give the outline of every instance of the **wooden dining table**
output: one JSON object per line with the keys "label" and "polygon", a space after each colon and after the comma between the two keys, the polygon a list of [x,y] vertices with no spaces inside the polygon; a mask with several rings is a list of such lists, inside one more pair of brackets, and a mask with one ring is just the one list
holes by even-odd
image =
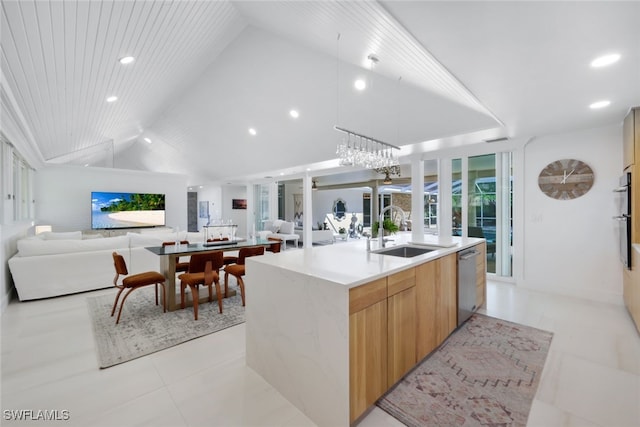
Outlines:
{"label": "wooden dining table", "polygon": [[[205,243],[194,243],[163,246],[146,247],[144,248],[161,257],[160,262],[160,268],[166,279],[165,283],[166,289],[166,307],[168,311],[174,311],[179,308],[178,297],[176,294],[176,264],[179,258],[185,256],[189,256],[196,253],[204,253],[218,251],[235,251],[244,247],[259,246],[269,246],[278,242],[265,239],[255,238],[257,239],[238,239],[231,241],[220,241]],[[208,296],[204,296],[198,301],[202,303],[208,301]],[[228,296],[234,296],[236,292],[230,289]],[[193,305],[192,301],[188,301],[186,305]]]}

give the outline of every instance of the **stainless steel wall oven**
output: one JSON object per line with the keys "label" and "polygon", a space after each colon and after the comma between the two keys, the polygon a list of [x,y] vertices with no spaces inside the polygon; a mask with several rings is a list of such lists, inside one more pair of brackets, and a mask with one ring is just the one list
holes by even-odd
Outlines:
{"label": "stainless steel wall oven", "polygon": [[631,173],[625,173],[620,179],[620,186],[613,191],[617,194],[618,210],[619,214],[613,218],[618,222],[620,254],[620,258],[626,268],[631,270],[631,256],[632,258],[631,248]]}

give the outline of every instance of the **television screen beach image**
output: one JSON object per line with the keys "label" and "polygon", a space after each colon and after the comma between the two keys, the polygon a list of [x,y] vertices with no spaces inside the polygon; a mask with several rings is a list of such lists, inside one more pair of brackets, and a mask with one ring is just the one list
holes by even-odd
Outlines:
{"label": "television screen beach image", "polygon": [[165,226],[165,194],[132,193],[120,192],[91,192],[92,212],[92,229],[102,229],[148,227]]}

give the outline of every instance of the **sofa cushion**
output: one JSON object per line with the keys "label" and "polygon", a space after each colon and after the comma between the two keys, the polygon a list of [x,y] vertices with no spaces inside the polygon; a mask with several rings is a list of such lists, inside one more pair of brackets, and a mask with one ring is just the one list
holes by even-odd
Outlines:
{"label": "sofa cushion", "polygon": [[117,236],[100,239],[95,239],[83,240],[81,239],[59,240],[20,239],[17,243],[18,255],[22,257],[45,255],[96,251],[110,249],[108,250],[129,248],[129,240],[127,236]]}
{"label": "sofa cushion", "polygon": [[40,234],[44,240],[82,240],[82,231],[62,232],[53,232],[49,231]]}
{"label": "sofa cushion", "polygon": [[161,233],[143,234],[128,232],[127,235],[130,243],[130,247],[146,247],[161,246],[163,242],[176,242],[176,233]]}
{"label": "sofa cushion", "polygon": [[93,233],[89,234],[90,233],[86,233],[82,235],[82,239],[87,240],[92,239],[96,239],[103,238],[105,237],[101,234],[97,233]]}
{"label": "sofa cushion", "polygon": [[279,232],[277,233],[284,234],[293,234],[294,232],[294,223],[292,222],[284,222],[280,225]]}

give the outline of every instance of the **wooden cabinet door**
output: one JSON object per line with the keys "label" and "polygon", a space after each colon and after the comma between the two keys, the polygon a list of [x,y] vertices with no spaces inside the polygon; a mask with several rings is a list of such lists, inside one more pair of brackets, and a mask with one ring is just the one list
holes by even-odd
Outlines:
{"label": "wooden cabinet door", "polygon": [[396,383],[406,373],[415,366],[416,360],[416,311],[415,288],[415,269],[411,268],[389,276],[387,280],[388,298],[387,304],[388,310],[388,383],[389,387]]}
{"label": "wooden cabinet door", "polygon": [[416,360],[421,360],[442,343],[457,326],[457,255],[455,253],[423,264],[416,267]]}
{"label": "wooden cabinet door", "polygon": [[480,255],[476,256],[476,307],[479,308],[485,303],[486,297],[486,243],[482,243],[475,246],[475,249],[480,252]]}
{"label": "wooden cabinet door", "polygon": [[436,284],[437,268],[438,260],[419,265],[416,269],[416,360],[420,361],[438,346],[436,335]]}
{"label": "wooden cabinet door", "polygon": [[399,380],[410,370],[416,365],[416,298],[415,285],[388,297],[388,385],[391,386]]}
{"label": "wooden cabinet door", "polygon": [[640,264],[640,256],[636,250],[632,249],[632,270],[623,269],[623,296],[626,307],[634,322],[639,333],[640,333]]}
{"label": "wooden cabinet door", "polygon": [[437,345],[441,344],[457,326],[457,253],[453,253],[437,260],[436,271],[436,284],[435,288],[436,292],[436,339]]}
{"label": "wooden cabinet door", "polygon": [[368,284],[350,290],[349,345],[350,422],[356,419],[382,396],[388,390],[387,377],[388,358],[387,341],[387,279],[383,278]]}

